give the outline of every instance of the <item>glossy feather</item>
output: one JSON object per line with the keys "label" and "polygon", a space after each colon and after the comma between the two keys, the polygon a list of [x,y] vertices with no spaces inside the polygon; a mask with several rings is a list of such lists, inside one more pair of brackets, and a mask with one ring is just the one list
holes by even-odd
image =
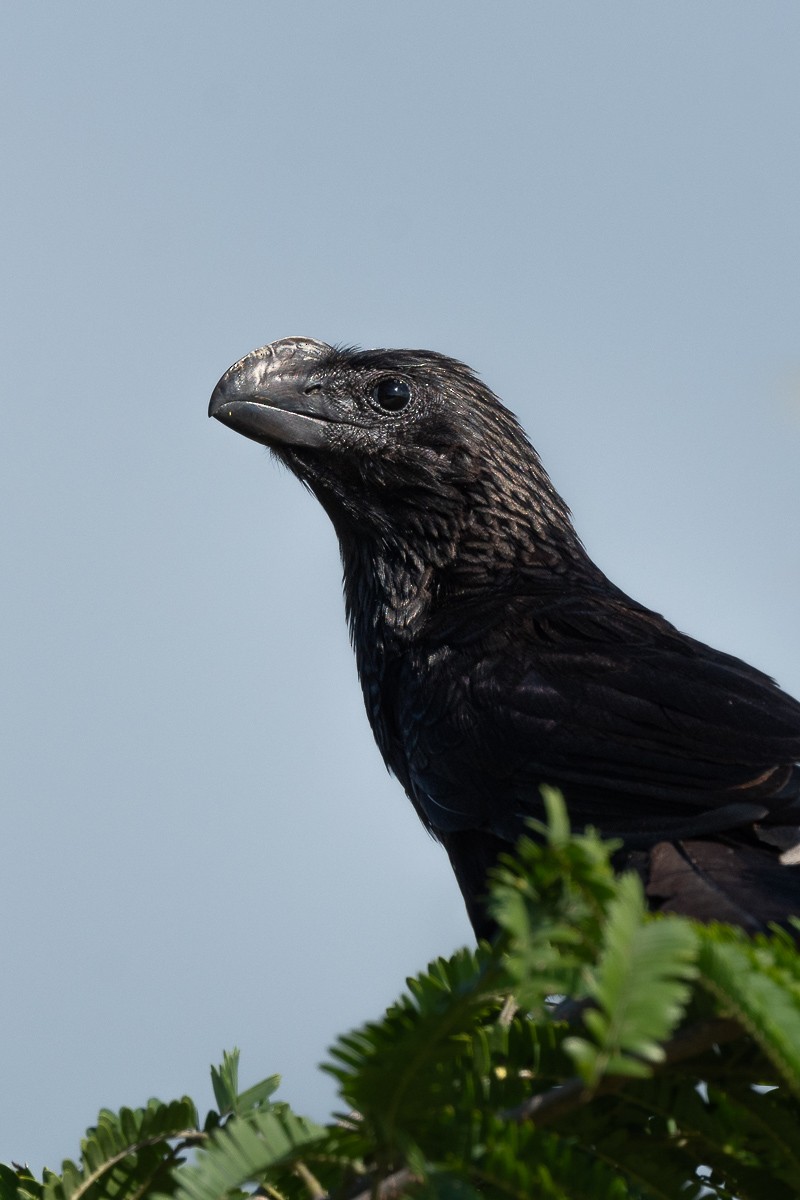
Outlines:
{"label": "glossy feather", "polygon": [[284,339],[237,362],[217,385],[210,412],[239,431],[267,444],[319,499],[333,521],[342,552],[346,608],[368,715],[383,758],[402,784],[425,826],[446,848],[478,937],[492,934],[483,904],[486,872],[502,849],[510,849],[530,816],[543,817],[540,787],[545,783],[563,790],[574,826],[590,824],[623,842],[616,865],[640,872],[653,908],[733,922],[752,932],[800,912],[800,705],[754,667],[692,639],[618,590],[591,561],[572,527],[570,514],[514,417],[465,365],[431,352],[336,349],[308,339]]}

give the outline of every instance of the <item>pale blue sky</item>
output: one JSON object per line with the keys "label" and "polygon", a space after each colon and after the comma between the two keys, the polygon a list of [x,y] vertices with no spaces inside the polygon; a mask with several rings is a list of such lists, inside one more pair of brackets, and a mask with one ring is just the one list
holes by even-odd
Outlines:
{"label": "pale blue sky", "polygon": [[315,1068],[335,1034],[378,1014],[425,961],[470,939],[445,856],[427,838],[371,742],[345,632],[335,540],[321,509],[263,450],[205,419],[208,396],[221,371],[252,347],[291,333],[357,344],[430,347],[467,360],[521,417],[595,558],[616,582],[693,634],[752,661],[800,694],[800,239],[800,6],[786,2],[405,2],[48,3],[6,5],[1,43],[5,312],[0,324],[6,393],[2,437],[2,755],[0,1158],[58,1165],[99,1110],[187,1092],[209,1105],[208,1064],[237,1043],[245,1083],[279,1070],[287,1100],[318,1118],[331,1112],[334,1088]]}

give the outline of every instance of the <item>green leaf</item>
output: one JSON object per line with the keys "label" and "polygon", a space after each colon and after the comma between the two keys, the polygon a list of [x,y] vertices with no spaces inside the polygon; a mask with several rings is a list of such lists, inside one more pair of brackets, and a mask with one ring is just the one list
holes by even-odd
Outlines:
{"label": "green leaf", "polygon": [[427,971],[408,981],[408,992],[392,1005],[381,1022],[373,1022],[339,1039],[330,1052],[334,1061],[323,1068],[337,1078],[349,1105],[366,1116],[382,1146],[409,1148],[430,1112],[451,1100],[462,1079],[455,1063],[471,1060],[471,1038],[477,1026],[501,1012],[503,998],[497,988],[503,976],[503,965],[484,948],[474,952],[461,950],[448,960],[440,959],[430,964]]}
{"label": "green leaf", "polygon": [[510,1126],[495,1120],[486,1123],[482,1140],[472,1144],[472,1178],[482,1197],[500,1200],[571,1200],[579,1197],[586,1200],[632,1200],[632,1194],[624,1178],[589,1146],[578,1146],[574,1140],[528,1126]]}
{"label": "green leaf", "polygon": [[506,961],[520,1005],[543,1013],[548,997],[558,993],[577,998],[583,995],[584,965],[594,962],[608,903],[616,892],[616,882],[610,859],[617,843],[603,841],[591,828],[571,837],[564,800],[555,789],[542,788],[549,823],[528,822],[536,837],[522,837],[513,856],[501,856],[501,865],[492,873],[490,909],[505,935]]}
{"label": "green leaf", "polygon": [[234,1118],[212,1135],[209,1144],[198,1152],[196,1164],[181,1168],[176,1174],[177,1189],[174,1194],[177,1200],[217,1200],[238,1191],[247,1185],[261,1182],[266,1173],[280,1164],[295,1164],[301,1160],[300,1152],[308,1149],[311,1144],[325,1137],[326,1130],[278,1106],[264,1111],[258,1111],[247,1117]]}
{"label": "green leaf", "polygon": [[552,849],[563,849],[569,844],[571,833],[567,807],[562,792],[548,785],[541,785],[540,792],[544,803],[546,814],[546,823],[540,828]]}
{"label": "green leaf", "polygon": [[631,872],[619,879],[616,896],[610,903],[597,966],[587,971],[586,995],[597,1005],[584,1013],[584,1023],[591,1038],[571,1037],[563,1043],[587,1085],[594,1086],[604,1074],[648,1075],[653,1064],[663,1061],[664,1053],[660,1043],[668,1037],[683,1016],[691,994],[690,981],[695,975],[696,937],[691,924],[674,917],[651,918],[648,914],[639,877]]}
{"label": "green leaf", "polygon": [[223,1051],[223,1063],[218,1067],[211,1066],[211,1074],[212,1086],[220,1115],[233,1112],[238,1094],[238,1070],[240,1051],[235,1047],[231,1052]]}
{"label": "green leaf", "polygon": [[708,928],[700,927],[698,963],[701,983],[718,999],[724,1012],[736,1018],[750,1033],[796,1094],[800,1094],[800,956],[794,944],[784,931],[748,939],[739,931],[721,925]]}
{"label": "green leaf", "polygon": [[211,1066],[212,1085],[220,1116],[231,1114],[241,1116],[266,1106],[269,1098],[279,1087],[281,1078],[278,1074],[270,1076],[249,1088],[244,1093],[239,1093],[239,1050],[235,1047],[232,1052],[223,1051],[223,1063],[218,1067]]}
{"label": "green leaf", "polygon": [[[191,1100],[102,1113],[82,1142],[80,1159],[37,1181],[26,1168],[0,1167],[0,1200],[247,1200],[255,1188],[273,1200],[296,1200],[366,1193],[394,1175],[408,1195],[437,1200],[711,1200],[794,1200],[800,1190],[800,958],[788,933],[748,939],[738,930],[649,915],[637,876],[614,877],[612,847],[591,830],[572,835],[560,795],[544,792],[547,824],[538,824],[496,873],[493,904],[502,931],[497,944],[436,961],[408,983],[407,992],[380,1018],[338,1039],[330,1067],[354,1113],[325,1129],[306,1121],[272,1098],[279,1080],[275,1075],[239,1093],[239,1051],[226,1054],[211,1075],[219,1112],[211,1112],[202,1131]],[[746,1031],[738,1040],[702,1046],[695,1058],[672,1062],[662,1046],[686,1012],[691,1013],[684,1048],[698,1030],[731,1029],[714,1019],[733,1015]],[[590,1004],[569,1009],[582,1015],[583,1029],[554,1018],[548,995],[559,990]],[[527,1101],[544,1096],[534,1119]],[[190,1147],[197,1151],[189,1165],[182,1158]]]}
{"label": "green leaf", "polygon": [[81,1158],[78,1164],[68,1160],[63,1163],[61,1177],[48,1173],[43,1188],[44,1200],[98,1200],[102,1197],[114,1196],[118,1200],[134,1200],[156,1187],[170,1190],[171,1169],[182,1159],[172,1143],[177,1140],[184,1145],[199,1136],[197,1112],[193,1102],[187,1097],[167,1104],[152,1099],[146,1107],[135,1110],[124,1108],[117,1113],[102,1109],[96,1126],[89,1129],[81,1144]]}
{"label": "green leaf", "polygon": [[236,1098],[235,1115],[246,1115],[251,1112],[268,1106],[269,1097],[276,1092],[280,1085],[281,1076],[277,1074],[268,1077],[247,1089]]}
{"label": "green leaf", "polygon": [[0,1163],[0,1200],[40,1200],[43,1193],[43,1183],[35,1179],[35,1178],[27,1167],[21,1167],[13,1168]]}
{"label": "green leaf", "polygon": [[[715,1086],[709,1088],[709,1102],[717,1117],[724,1121],[727,1133],[725,1150],[748,1168],[750,1192],[755,1192],[754,1167],[756,1162],[769,1186],[762,1191],[771,1198],[785,1195],[792,1200],[800,1194],[800,1145],[797,1138],[800,1125],[800,1106],[791,1094],[776,1090],[769,1092],[732,1081],[723,1088]],[[743,1183],[740,1170],[732,1173],[731,1184]]]}

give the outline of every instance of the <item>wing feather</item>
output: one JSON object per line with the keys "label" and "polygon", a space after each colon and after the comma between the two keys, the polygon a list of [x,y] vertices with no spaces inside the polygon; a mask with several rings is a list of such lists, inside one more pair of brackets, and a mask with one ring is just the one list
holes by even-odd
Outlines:
{"label": "wing feather", "polygon": [[[525,815],[540,813],[539,785],[544,782],[563,787],[574,819],[626,837],[699,836],[757,820],[789,825],[800,820],[800,706],[761,671],[680,634],[665,620],[613,590],[558,597],[511,597],[503,606],[494,599],[482,614],[473,604],[439,619],[422,673],[414,662],[411,671],[426,678],[425,690],[416,692],[417,706],[401,715],[412,785],[433,829],[451,830],[478,824],[502,837],[516,836]],[[466,625],[472,632],[466,649],[461,634]]]}

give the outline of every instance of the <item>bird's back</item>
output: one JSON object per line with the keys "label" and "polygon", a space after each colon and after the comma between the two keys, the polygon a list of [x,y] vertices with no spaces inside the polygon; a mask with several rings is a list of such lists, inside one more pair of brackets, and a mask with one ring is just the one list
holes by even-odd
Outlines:
{"label": "bird's back", "polygon": [[383,686],[373,693],[370,716],[387,763],[400,778],[425,824],[447,849],[474,920],[485,931],[480,902],[487,866],[524,831],[526,818],[544,816],[540,785],[560,787],[575,827],[591,825],[624,843],[616,861],[643,874],[653,906],[756,928],[800,909],[800,871],[788,867],[800,834],[800,706],[760,671],[679,633],[662,618],[636,604],[608,584],[563,586],[556,592],[523,590],[451,602],[434,612],[419,634],[381,671]]}

